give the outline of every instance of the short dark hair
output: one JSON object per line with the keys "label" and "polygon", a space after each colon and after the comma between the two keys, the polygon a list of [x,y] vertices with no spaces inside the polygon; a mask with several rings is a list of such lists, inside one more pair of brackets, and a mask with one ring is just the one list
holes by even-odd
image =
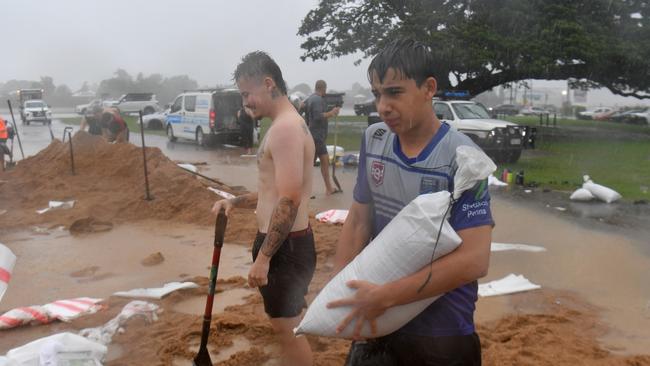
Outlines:
{"label": "short dark hair", "polygon": [[282,72],[276,62],[266,53],[262,51],[255,51],[249,53],[243,57],[241,61],[237,66],[232,78],[237,81],[243,77],[250,78],[256,78],[261,79],[268,76],[272,78],[282,95],[286,95],[287,91],[286,84],[282,76]]}
{"label": "short dark hair", "polygon": [[418,88],[429,77],[435,77],[434,72],[435,71],[434,64],[433,55],[430,47],[420,42],[410,39],[397,39],[387,44],[372,60],[368,68],[368,80],[372,83],[373,73],[376,73],[381,83],[390,67],[403,78],[414,79]]}
{"label": "short dark hair", "polygon": [[315,90],[325,90],[327,89],[327,85],[325,81],[323,80],[317,80],[315,84]]}

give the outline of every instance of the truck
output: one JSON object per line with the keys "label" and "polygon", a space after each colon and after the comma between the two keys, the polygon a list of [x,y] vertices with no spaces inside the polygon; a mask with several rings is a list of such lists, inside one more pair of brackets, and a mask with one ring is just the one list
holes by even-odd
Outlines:
{"label": "truck", "polygon": [[49,106],[43,99],[43,89],[19,89],[17,92],[17,98],[19,107],[21,122],[26,125],[28,125],[32,122],[41,122],[44,124],[51,124],[52,120],[52,114]]}
{"label": "truck", "polygon": [[534,146],[534,131],[529,128],[510,122],[492,118],[486,108],[482,104],[461,98],[470,96],[456,92],[449,99],[444,93],[433,99],[433,108],[438,118],[469,137],[489,156],[497,163],[514,163],[518,161],[524,148]]}

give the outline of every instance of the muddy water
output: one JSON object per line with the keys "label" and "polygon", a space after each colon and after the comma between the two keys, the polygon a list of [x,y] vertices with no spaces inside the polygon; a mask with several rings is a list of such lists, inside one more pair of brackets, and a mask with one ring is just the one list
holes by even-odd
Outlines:
{"label": "muddy water", "polygon": [[[6,245],[15,253],[18,258],[11,283],[0,307],[6,310],[14,307],[45,303],[59,299],[85,296],[105,298],[118,291],[144,287],[158,287],[165,283],[195,276],[208,276],[213,246],[213,233],[210,229],[187,225],[163,225],[159,223],[142,223],[135,225],[117,226],[111,232],[75,237],[55,229],[46,235],[29,232],[14,233],[0,239]],[[219,271],[219,279],[246,275],[250,256],[249,250],[243,246],[224,244]],[[166,260],[157,265],[145,268],[140,261],[155,252],[160,252]]]}
{"label": "muddy water", "polygon": [[[212,314],[220,313],[224,311],[226,307],[245,303],[246,298],[255,292],[249,289],[239,288],[227,290],[215,294]],[[194,297],[180,302],[173,307],[173,310],[177,312],[194,315],[203,315],[205,310],[205,305],[206,299],[204,295],[199,297]]]}
{"label": "muddy water", "polygon": [[[646,247],[650,244],[619,233],[609,233],[599,230],[590,230],[578,224],[570,217],[560,214],[552,215],[505,200],[493,199],[493,213],[496,223],[492,241],[541,245],[548,249],[542,253],[508,252],[492,253],[489,275],[479,283],[501,278],[510,273],[523,274],[531,281],[543,287],[574,291],[589,302],[601,308],[604,321],[612,329],[602,340],[605,347],[623,353],[647,353],[650,342],[650,282],[647,277],[650,266],[650,258],[642,254],[639,248]],[[495,319],[512,310],[508,296],[479,299],[477,321]]]}

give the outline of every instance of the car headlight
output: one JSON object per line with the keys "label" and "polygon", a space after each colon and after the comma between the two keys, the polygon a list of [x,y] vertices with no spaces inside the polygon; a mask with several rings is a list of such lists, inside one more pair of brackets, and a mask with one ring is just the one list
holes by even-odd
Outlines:
{"label": "car headlight", "polygon": [[487,138],[489,134],[488,132],[484,131],[476,131],[475,134],[478,138],[483,139]]}

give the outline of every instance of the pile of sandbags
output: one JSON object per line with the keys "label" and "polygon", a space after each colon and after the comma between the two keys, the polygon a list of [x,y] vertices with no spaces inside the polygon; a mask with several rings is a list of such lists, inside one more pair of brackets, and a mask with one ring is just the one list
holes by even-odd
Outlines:
{"label": "pile of sandbags", "polygon": [[584,175],[583,178],[584,182],[582,187],[573,192],[570,198],[571,200],[582,201],[590,201],[595,198],[607,203],[611,203],[617,201],[622,197],[619,193],[612,189],[599,184],[594,183],[588,175]]}

